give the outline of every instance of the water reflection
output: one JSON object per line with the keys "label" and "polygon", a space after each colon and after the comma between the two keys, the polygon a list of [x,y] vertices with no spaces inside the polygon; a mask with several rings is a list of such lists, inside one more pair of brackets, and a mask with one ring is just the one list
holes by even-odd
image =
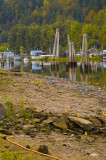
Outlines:
{"label": "water reflection", "polygon": [[33,60],[32,65],[32,70],[42,70],[42,67],[40,62],[34,62]]}
{"label": "water reflection", "polygon": [[24,63],[20,61],[16,61],[12,62],[7,61],[5,62],[0,62],[0,69],[4,69],[18,72],[22,71],[27,72],[37,73],[46,75],[50,75],[65,78],[67,78],[72,81],[84,81],[88,83],[89,81],[94,80],[95,82],[106,81],[106,62],[90,62],[90,66],[88,72],[89,73],[86,73],[84,68],[84,64],[83,63],[81,67],[79,62],[77,63],[77,67],[73,68],[70,67],[64,62],[57,65],[52,66],[52,69],[50,62],[45,62],[45,63],[33,61],[31,63],[27,62]]}
{"label": "water reflection", "polygon": [[73,81],[76,81],[76,67],[71,67],[73,68],[69,67],[69,79]]}

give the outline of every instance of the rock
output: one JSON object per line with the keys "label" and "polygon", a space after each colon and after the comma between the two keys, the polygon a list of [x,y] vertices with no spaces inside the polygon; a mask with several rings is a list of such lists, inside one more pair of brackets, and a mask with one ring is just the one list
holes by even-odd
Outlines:
{"label": "rock", "polygon": [[104,124],[102,125],[106,127],[106,118],[104,117],[100,118],[99,116],[100,121]]}
{"label": "rock", "polygon": [[42,124],[42,126],[41,131],[47,133],[45,134],[50,134],[51,130],[51,126],[48,124]]}
{"label": "rock", "polygon": [[73,137],[76,135],[72,134],[69,136]]}
{"label": "rock", "polygon": [[87,142],[92,143],[96,140],[94,139],[96,138],[88,136],[85,138]]}
{"label": "rock", "polygon": [[63,117],[63,114],[59,114],[61,113],[57,114],[57,117]]}
{"label": "rock", "polygon": [[16,130],[18,130],[22,129],[22,125],[20,124],[16,124],[15,127]]}
{"label": "rock", "polygon": [[4,105],[0,104],[0,120],[4,119],[6,116],[6,111]]}
{"label": "rock", "polygon": [[20,114],[16,114],[16,117],[19,118],[20,118]]}
{"label": "rock", "polygon": [[32,120],[36,123],[39,123],[41,120],[37,118],[35,118]]}
{"label": "rock", "polygon": [[8,135],[12,135],[12,132],[9,130],[0,128],[0,133],[2,133]]}
{"label": "rock", "polygon": [[93,124],[89,121],[82,118],[80,118],[69,116],[68,118],[70,122],[73,122],[84,130],[87,131],[89,131],[93,129],[94,128]]}
{"label": "rock", "polygon": [[8,148],[10,147],[6,145],[3,147]]}
{"label": "rock", "polygon": [[96,118],[91,118],[90,120],[93,124],[95,127],[102,127],[102,124],[100,120]]}
{"label": "rock", "polygon": [[32,125],[26,124],[28,125],[24,125],[23,127],[23,131],[26,135],[30,135],[30,130],[35,127]]}
{"label": "rock", "polygon": [[93,153],[91,154],[90,155],[90,156],[95,157],[99,156],[97,155],[99,154]]}
{"label": "rock", "polygon": [[48,124],[53,123],[56,118],[54,117],[49,117],[48,119],[43,121],[42,124],[45,125],[43,124]]}
{"label": "rock", "polygon": [[24,125],[24,118],[21,118],[17,120],[18,123]]}
{"label": "rock", "polygon": [[7,122],[9,121],[5,121],[4,120],[3,125],[5,129],[10,129],[13,125],[12,121]]}
{"label": "rock", "polygon": [[45,145],[40,145],[39,149],[38,147],[38,152],[44,153],[45,154],[49,154],[48,147]]}
{"label": "rock", "polygon": [[66,130],[68,129],[68,127],[64,118],[56,118],[53,124],[53,126],[57,127],[61,129]]}
{"label": "rock", "polygon": [[30,145],[26,145],[26,148],[30,149]]}

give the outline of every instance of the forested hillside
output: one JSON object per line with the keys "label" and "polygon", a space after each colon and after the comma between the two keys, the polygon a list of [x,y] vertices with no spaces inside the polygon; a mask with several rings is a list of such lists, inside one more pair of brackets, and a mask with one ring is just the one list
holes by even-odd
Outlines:
{"label": "forested hillside", "polygon": [[51,47],[52,49],[54,38],[56,26],[60,28],[60,49],[64,49],[67,48],[67,34],[69,34],[71,41],[75,42],[76,51],[78,51],[81,45],[82,39],[82,34],[86,32],[88,33],[88,44],[90,48],[95,45],[98,49],[105,48],[106,46],[106,1],[104,0],[0,0],[0,45],[9,47],[12,50],[18,53],[20,51],[20,47],[23,48],[23,51],[28,52],[32,49],[42,49],[46,51]]}

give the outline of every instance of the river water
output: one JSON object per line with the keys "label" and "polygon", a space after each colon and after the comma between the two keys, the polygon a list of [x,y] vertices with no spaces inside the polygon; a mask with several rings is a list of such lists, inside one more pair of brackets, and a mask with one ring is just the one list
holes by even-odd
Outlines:
{"label": "river water", "polygon": [[29,63],[29,62],[24,63],[20,61],[9,62],[8,61],[4,62],[0,62],[0,69],[4,69],[12,71],[21,72],[21,71],[40,74],[51,76],[54,76],[62,78],[66,78],[72,81],[77,81],[91,83],[91,82],[98,85],[105,85],[106,83],[106,62],[90,62],[90,69],[88,73],[85,73],[84,68],[84,66],[81,71],[80,64],[81,63],[78,63],[76,68],[67,68],[65,62],[59,63],[59,67],[58,71],[56,68],[53,70],[51,70],[51,64],[48,62],[43,63],[43,65],[42,66],[42,62],[37,62],[33,61]]}

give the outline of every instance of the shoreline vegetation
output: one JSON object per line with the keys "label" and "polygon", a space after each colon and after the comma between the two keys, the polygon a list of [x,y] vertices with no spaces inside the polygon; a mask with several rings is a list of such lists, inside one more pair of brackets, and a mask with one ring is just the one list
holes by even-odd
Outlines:
{"label": "shoreline vegetation", "polygon": [[[53,60],[51,58],[43,57],[44,58],[33,59],[33,61],[37,61],[46,62],[50,62]],[[98,62],[102,60],[103,59],[99,56],[95,56],[97,57],[92,57],[88,59],[93,62]],[[59,58],[59,62],[69,62],[69,58],[68,57],[66,58]],[[82,61],[81,60],[81,57],[78,57],[77,55],[76,60],[78,62]],[[56,58],[54,58],[53,62],[57,61],[56,60]],[[85,58],[82,59],[85,61]],[[30,60],[31,60],[31,59],[30,58]]]}
{"label": "shoreline vegetation", "polygon": [[[10,139],[24,146],[27,146],[37,151],[40,145],[46,145],[51,155],[58,157],[64,160],[70,160],[70,156],[74,160],[93,160],[96,158],[92,156],[95,154],[98,159],[105,160],[105,153],[106,121],[105,116],[106,118],[106,90],[105,85],[99,86],[99,87],[93,84],[80,82],[74,82],[61,78],[30,73],[21,72],[21,73],[7,71],[5,70],[0,70],[0,107],[1,111],[0,118],[0,134],[6,135]],[[20,149],[20,148],[11,144],[0,138],[0,160],[11,160],[11,157],[16,158],[20,160],[20,158],[27,160],[32,160],[36,158],[36,160],[47,160],[47,157],[43,157]]]}
{"label": "shoreline vegetation", "polygon": [[[29,57],[29,61],[33,61],[46,62],[52,62],[52,58],[50,58],[44,57],[35,59],[31,59],[31,57]],[[94,57],[90,57],[89,60],[89,61],[94,62],[100,62],[102,59],[102,57],[98,56]],[[59,63],[64,62],[69,62],[69,58],[67,57],[65,58],[59,58],[58,61]],[[77,62],[81,62],[81,57],[76,56],[76,60]],[[56,60],[56,58],[54,58],[53,61],[54,63]],[[5,62],[7,60],[5,59],[1,60]],[[83,58],[83,61],[85,61],[85,58]],[[23,59],[22,60],[23,62]]]}

